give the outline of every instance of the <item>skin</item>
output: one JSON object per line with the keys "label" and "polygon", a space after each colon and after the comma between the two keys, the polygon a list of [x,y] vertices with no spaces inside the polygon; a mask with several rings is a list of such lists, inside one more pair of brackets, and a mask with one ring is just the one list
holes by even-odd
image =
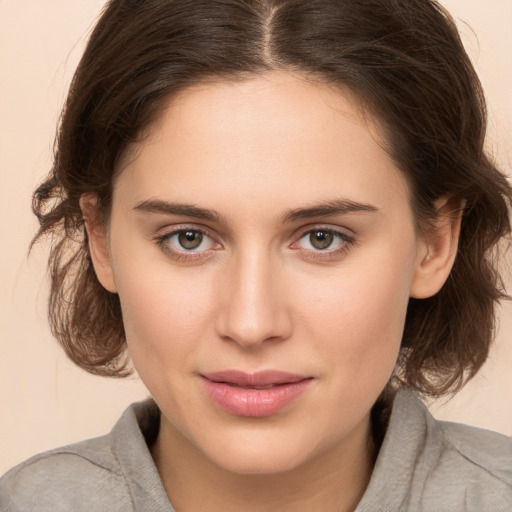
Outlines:
{"label": "skin", "polygon": [[[96,220],[94,195],[83,195],[82,201],[96,273],[104,287],[120,296],[128,346],[133,364],[162,411],[161,430],[151,452],[176,511],[353,510],[366,489],[376,454],[369,435],[369,411],[388,381],[397,360],[409,297],[425,298],[436,293],[447,278],[455,256],[459,220],[446,214],[451,202],[440,199],[437,229],[417,236],[406,181],[381,144],[377,122],[365,122],[350,95],[279,71],[246,81],[210,83],[185,90],[172,100],[145,139],[130,152],[115,182],[111,217],[107,232]],[[247,372],[276,369],[312,377],[308,390],[278,413],[267,417],[246,418],[226,412],[209,398],[199,374],[235,368]],[[199,219],[187,212],[161,212],[163,203],[185,204],[216,213],[211,219]],[[204,231],[203,243],[195,250],[186,252],[175,230]],[[365,207],[354,211],[310,211],[314,207],[347,200]],[[322,250],[311,244],[310,233],[323,230],[333,235],[332,245]]]}

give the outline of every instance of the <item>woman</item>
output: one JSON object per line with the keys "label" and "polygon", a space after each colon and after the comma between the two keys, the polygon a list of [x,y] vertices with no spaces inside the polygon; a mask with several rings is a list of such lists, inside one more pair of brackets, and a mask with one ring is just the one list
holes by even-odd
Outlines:
{"label": "woman", "polygon": [[54,168],[34,196],[34,209],[42,225],[37,237],[56,235],[49,266],[52,278],[50,317],[53,331],[72,360],[93,374],[126,376],[129,357],[154,399],[130,407],[109,435],[37,456],[10,471],[0,482],[1,510],[173,510],[180,511],[508,510],[512,502],[512,443],[502,435],[435,421],[415,396],[440,396],[461,387],[485,362],[493,332],[494,306],[504,295],[492,250],[510,231],[511,187],[484,153],[485,107],[480,85],[449,16],[435,3],[425,0],[260,0],[114,0],[108,3],[93,33],[73,81],[61,123]]}

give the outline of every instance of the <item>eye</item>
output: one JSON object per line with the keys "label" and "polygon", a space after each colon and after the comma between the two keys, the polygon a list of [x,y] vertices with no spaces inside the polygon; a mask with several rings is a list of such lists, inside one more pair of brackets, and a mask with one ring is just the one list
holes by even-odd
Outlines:
{"label": "eye", "polygon": [[314,252],[319,253],[324,252],[328,254],[338,253],[347,249],[351,245],[355,243],[354,237],[348,235],[340,231],[326,228],[315,228],[317,229],[312,229],[303,234],[300,239],[291,246],[292,249],[297,249],[306,252]]}
{"label": "eye", "polygon": [[171,237],[169,241],[175,241],[182,248],[186,250],[196,250],[200,248],[204,240],[204,236],[201,232],[189,230],[184,231],[180,231]]}
{"label": "eye", "polygon": [[317,231],[312,231],[304,237],[309,245],[314,249],[323,250],[328,249],[335,241],[335,236],[333,232],[325,230],[315,230]]}
{"label": "eye", "polygon": [[193,228],[184,228],[182,229],[177,229],[171,232],[157,238],[157,243],[164,251],[177,258],[181,257],[185,258],[200,255],[212,250],[220,248],[220,244],[216,243],[210,236],[202,230]]}

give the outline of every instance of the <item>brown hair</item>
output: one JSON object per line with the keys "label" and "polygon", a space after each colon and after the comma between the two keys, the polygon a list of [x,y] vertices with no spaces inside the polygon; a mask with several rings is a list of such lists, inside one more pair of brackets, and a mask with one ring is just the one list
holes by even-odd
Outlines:
{"label": "brown hair", "polygon": [[104,290],[96,278],[90,258],[79,200],[82,193],[95,192],[104,218],[108,222],[113,178],[120,156],[156,118],[164,102],[178,91],[209,79],[240,80],[275,69],[288,70],[325,83],[350,89],[386,129],[390,153],[408,178],[412,191],[414,212],[420,226],[435,216],[434,201],[444,195],[465,200],[458,256],[446,285],[434,297],[422,300],[410,299],[397,375],[402,384],[426,394],[438,395],[459,387],[484,363],[493,337],[495,304],[505,296],[494,256],[496,243],[510,232],[508,208],[512,200],[511,187],[483,151],[487,115],[481,86],[450,16],[433,0],[110,0],[93,31],[70,88],[56,140],[54,166],[45,182],[34,192],[33,208],[42,225],[33,242],[50,233],[54,236],[49,262],[51,281],[49,316],[52,330],[71,359],[88,372],[119,377],[129,373],[119,296]]}

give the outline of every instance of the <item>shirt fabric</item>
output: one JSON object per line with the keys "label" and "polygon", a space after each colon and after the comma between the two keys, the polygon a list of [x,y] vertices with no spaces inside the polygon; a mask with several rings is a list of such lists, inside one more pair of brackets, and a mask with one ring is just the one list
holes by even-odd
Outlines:
{"label": "shirt fabric", "polygon": [[[411,392],[402,389],[396,396],[388,426],[369,485],[355,512],[512,512],[512,440],[501,434],[460,424],[437,421]],[[153,512],[175,512],[167,496],[148,447],[158,433],[160,413],[152,399],[134,404],[127,409],[109,434],[37,455],[10,470],[0,481],[0,512],[103,512]]]}

